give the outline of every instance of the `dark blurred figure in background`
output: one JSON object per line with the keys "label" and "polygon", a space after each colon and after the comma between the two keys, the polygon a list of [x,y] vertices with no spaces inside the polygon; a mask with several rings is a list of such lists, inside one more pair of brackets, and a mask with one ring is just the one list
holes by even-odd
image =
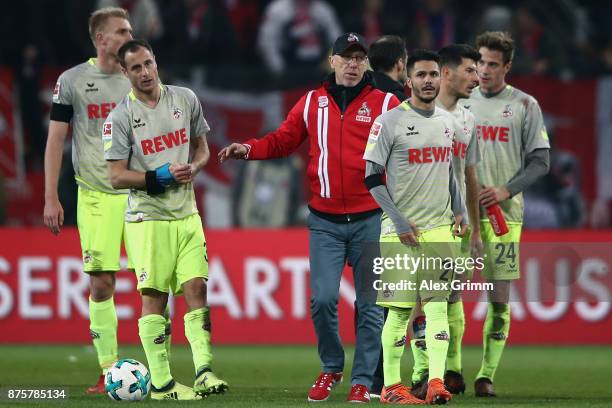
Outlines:
{"label": "dark blurred figure in background", "polygon": [[407,76],[406,66],[407,58],[406,43],[400,36],[387,35],[380,38],[376,41],[372,43],[368,52],[368,57],[373,73],[376,88],[384,92],[391,92],[401,101],[406,100],[405,87]]}
{"label": "dark blurred figure in background", "polygon": [[439,49],[446,45],[456,42],[456,27],[457,23],[454,10],[451,4],[446,0],[422,0],[417,3],[414,24],[414,44],[416,48],[435,49]]}
{"label": "dark blurred figure in background", "polygon": [[157,0],[98,0],[96,8],[113,7],[120,7],[127,10],[130,14],[130,18],[134,32],[134,37],[145,39],[150,42],[157,39],[163,35],[164,27],[160,15],[158,4]]}
{"label": "dark blurred figure in background", "polygon": [[258,37],[258,49],[265,65],[274,78],[280,79],[279,83],[284,86],[293,86],[320,79],[322,73],[327,67],[325,59],[333,42],[341,33],[341,28],[333,8],[326,2],[322,0],[273,0],[265,10]]}
{"label": "dark blurred figure in background", "polygon": [[513,37],[518,45],[513,63],[513,71],[518,74],[541,75],[547,75],[551,74],[558,75],[564,72],[568,67],[568,59],[563,45],[550,29],[547,29],[537,17],[533,10],[527,3],[523,3],[515,12],[514,31]]}

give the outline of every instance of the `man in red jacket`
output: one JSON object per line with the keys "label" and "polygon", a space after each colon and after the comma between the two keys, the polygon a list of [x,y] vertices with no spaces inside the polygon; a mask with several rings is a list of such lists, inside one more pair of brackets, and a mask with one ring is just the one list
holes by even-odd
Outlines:
{"label": "man in red jacket", "polygon": [[322,370],[308,393],[308,401],[324,401],[329,397],[331,389],[343,380],[344,352],[339,335],[337,308],[342,271],[347,261],[352,266],[356,289],[358,317],[355,355],[351,379],[352,388],[347,399],[353,402],[370,402],[369,390],[380,352],[383,311],[372,300],[377,296],[372,286],[362,283],[371,281],[372,268],[364,267],[363,247],[365,243],[377,243],[380,235],[380,217],[381,211],[363,183],[365,162],[362,158],[372,123],[378,115],[400,104],[394,95],[376,90],[372,85],[371,72],[367,72],[367,46],[363,37],[355,33],[346,33],[335,40],[330,61],[333,72],[318,89],[311,90],[298,101],[279,128],[260,139],[251,139],[242,144],[234,143],[221,150],[219,160],[231,159],[263,160],[289,156],[307,138],[310,143],[310,160],[307,170],[310,188],[308,227],[310,231],[311,312],[317,337]]}

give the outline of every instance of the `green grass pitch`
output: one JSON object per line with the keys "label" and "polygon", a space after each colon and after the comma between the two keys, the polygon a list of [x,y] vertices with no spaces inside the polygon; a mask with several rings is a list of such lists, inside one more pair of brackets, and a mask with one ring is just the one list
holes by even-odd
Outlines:
{"label": "green grass pitch", "polygon": [[[612,407],[612,347],[532,347],[510,346],[506,350],[496,377],[496,389],[499,396],[495,399],[476,399],[473,395],[472,381],[479,365],[481,349],[477,347],[464,347],[463,358],[468,389],[465,395],[453,398],[450,404],[465,407],[499,406],[504,407]],[[315,346],[216,346],[214,370],[230,383],[230,391],[224,395],[215,395],[201,401],[180,404],[214,407],[278,407],[311,406],[306,401],[306,392],[319,371]],[[6,388],[51,387],[65,387],[70,397],[62,401],[9,401],[5,398],[0,401],[0,406],[23,407],[110,407],[119,405],[105,396],[85,396],[82,391],[97,377],[95,357],[92,347],[70,345],[54,346],[0,345],[0,388],[6,396]],[[189,348],[181,345],[173,348],[171,360],[175,378],[185,384],[192,384],[193,370]],[[347,407],[346,398],[350,381],[346,381],[335,389],[329,401],[319,404],[323,407]],[[146,361],[140,346],[121,347],[121,356]],[[408,380],[412,362],[408,349],[403,364],[403,377]],[[164,402],[145,401],[146,405],[177,405],[176,401]],[[352,349],[347,349],[347,363],[352,357]],[[350,374],[350,366],[345,371]]]}

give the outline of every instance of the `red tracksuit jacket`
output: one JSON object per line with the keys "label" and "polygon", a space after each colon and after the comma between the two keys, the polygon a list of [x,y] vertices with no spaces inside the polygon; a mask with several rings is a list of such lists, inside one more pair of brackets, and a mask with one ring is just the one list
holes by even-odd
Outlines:
{"label": "red tracksuit jacket", "polygon": [[380,208],[364,185],[365,163],[363,156],[371,125],[376,117],[398,105],[400,101],[391,93],[384,93],[367,84],[364,88],[347,107],[343,115],[328,90],[329,85],[325,84],[317,89],[309,92],[298,101],[279,128],[260,139],[251,139],[243,143],[250,148],[247,159],[256,160],[285,157],[293,153],[307,137],[310,142],[309,154],[310,158],[307,170],[311,195],[309,206],[318,211],[331,214],[350,214],[369,211]]}

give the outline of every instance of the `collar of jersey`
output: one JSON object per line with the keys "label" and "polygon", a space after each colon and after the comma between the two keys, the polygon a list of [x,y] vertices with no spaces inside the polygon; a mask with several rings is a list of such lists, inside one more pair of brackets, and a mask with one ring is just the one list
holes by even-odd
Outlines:
{"label": "collar of jersey", "polygon": [[[129,98],[133,101],[137,100],[137,98],[134,93],[132,88],[128,94]],[[163,96],[165,90],[162,84],[161,83],[157,85],[160,87],[161,92],[160,97],[160,101]]]}

